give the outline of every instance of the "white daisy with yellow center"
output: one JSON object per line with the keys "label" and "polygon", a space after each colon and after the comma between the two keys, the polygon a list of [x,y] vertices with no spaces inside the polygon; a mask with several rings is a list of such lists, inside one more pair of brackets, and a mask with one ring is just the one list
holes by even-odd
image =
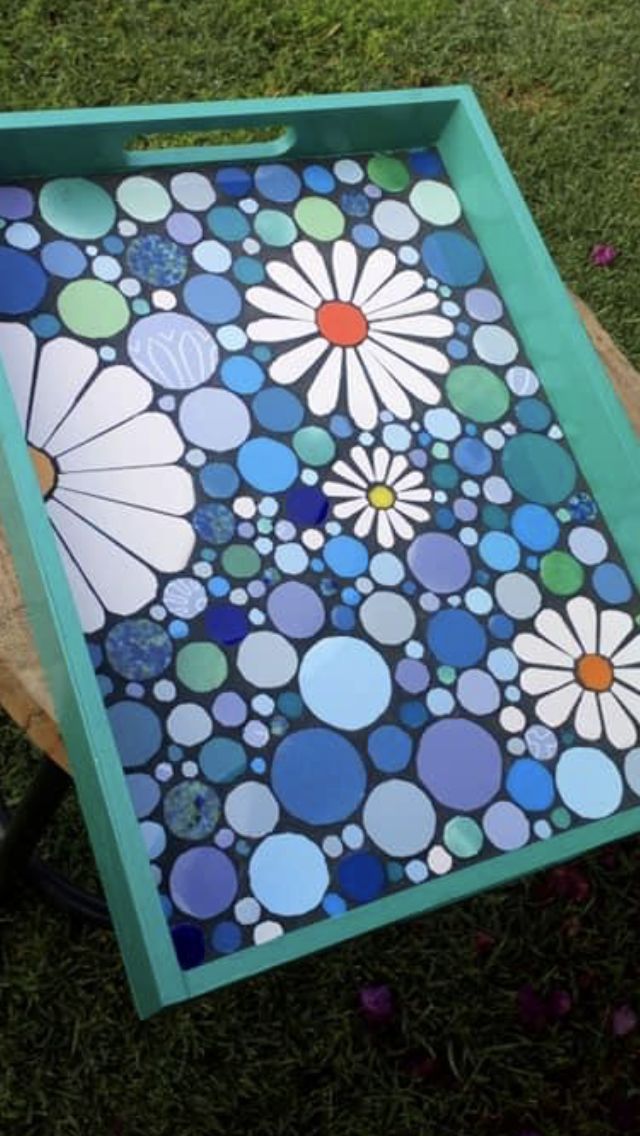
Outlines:
{"label": "white daisy with yellow center", "polygon": [[429,519],[430,513],[423,505],[432,498],[431,491],[425,486],[422,474],[417,470],[411,469],[408,459],[402,455],[393,455],[384,447],[376,447],[370,456],[361,445],[350,450],[350,462],[340,460],[331,467],[336,479],[325,482],[322,487],[326,496],[336,500],[332,511],[339,520],[355,519],[354,532],[357,537],[367,537],[375,524],[377,542],[384,548],[392,548],[396,539],[411,540],[415,533],[414,524],[422,524]]}

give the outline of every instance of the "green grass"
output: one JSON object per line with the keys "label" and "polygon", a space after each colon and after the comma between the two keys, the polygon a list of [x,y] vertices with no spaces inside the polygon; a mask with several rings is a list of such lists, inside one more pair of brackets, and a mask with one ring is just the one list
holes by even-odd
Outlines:
{"label": "green grass", "polygon": [[[614,1040],[609,1026],[611,1006],[638,998],[639,842],[621,845],[611,859],[593,855],[582,865],[592,889],[584,905],[541,901],[539,881],[527,881],[332,950],[140,1024],[135,1016],[115,944],[110,933],[77,927],[26,891],[14,909],[0,913],[0,1133],[4,1136],[212,1136],[250,1132],[260,1136],[514,1136],[530,1127],[547,1136],[604,1136],[621,1128],[638,1095],[639,1035]],[[640,22],[629,0],[301,0],[276,4],[270,0],[3,0],[0,39],[0,107],[7,109],[241,97],[472,82],[566,282],[590,304],[635,363],[640,362],[640,176],[636,159],[640,148]],[[536,1037],[524,1031],[515,1009],[516,991],[525,984],[570,990],[575,1005],[567,1018]],[[76,877],[91,882],[93,867],[75,804],[68,801],[46,850]],[[382,1033],[370,1033],[357,1013],[358,989],[371,982],[389,983],[397,994],[398,1020]],[[0,733],[0,783],[15,796],[33,763],[27,747],[6,723]],[[591,268],[588,252],[595,241],[611,241],[623,251],[612,270]],[[407,1072],[413,1053],[437,1057],[435,1075],[423,1079]],[[476,959],[473,936],[479,928],[494,936],[497,945],[485,960]]]}

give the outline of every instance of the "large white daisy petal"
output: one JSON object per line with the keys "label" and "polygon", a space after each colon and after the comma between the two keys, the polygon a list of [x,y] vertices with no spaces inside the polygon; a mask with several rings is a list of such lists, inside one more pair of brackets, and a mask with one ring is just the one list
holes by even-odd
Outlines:
{"label": "large white daisy petal", "polygon": [[611,661],[614,667],[623,666],[632,666],[640,664],[640,635],[635,635],[630,641],[619,650],[615,654],[611,659]]}
{"label": "large white daisy petal", "polygon": [[364,477],[351,466],[343,460],[339,460],[331,467],[334,474],[359,487],[363,490],[367,488],[370,478]]}
{"label": "large white daisy petal", "polygon": [[338,401],[342,371],[344,350],[339,347],[334,347],[322,364],[315,377],[308,391],[307,399],[310,410],[317,416],[323,416],[332,412],[335,408]]}
{"label": "large white daisy petal", "polygon": [[34,375],[37,340],[35,336],[28,328],[18,323],[0,323],[0,361],[10,387],[22,429],[25,433]]}
{"label": "large white daisy petal", "polygon": [[398,499],[394,506],[394,510],[416,522],[421,523],[425,522],[429,519],[430,515],[429,511],[417,505],[407,502],[402,499]]}
{"label": "large white daisy petal", "polygon": [[125,504],[73,493],[66,490],[56,489],[55,500],[153,567],[164,572],[178,572],[185,568],[195,542],[195,531],[186,520]]}
{"label": "large white daisy petal", "polygon": [[349,499],[352,498],[358,498],[364,500],[366,495],[361,488],[342,482],[327,482],[323,484],[322,489],[326,496]]}
{"label": "large white daisy petal", "polygon": [[377,524],[376,537],[379,544],[384,548],[390,548],[394,546],[395,542],[395,535],[387,512],[383,510],[379,510],[377,514]]}
{"label": "large white daisy petal", "polygon": [[366,340],[358,346],[357,350],[376,394],[381,404],[393,413],[398,419],[410,419],[412,412],[412,406],[405,392],[400,385],[382,365]]}
{"label": "large white daisy petal", "polygon": [[400,477],[392,483],[396,493],[402,495],[406,493],[410,493],[418,487],[423,485],[423,475],[419,470],[413,469]]}
{"label": "large white daisy petal", "polygon": [[[572,633],[566,622],[557,612],[550,609],[544,609],[537,616],[534,622],[537,632],[563,653],[571,660],[575,661],[584,653],[581,645]],[[564,664],[560,663],[552,665],[566,665],[566,661]]]}
{"label": "large white daisy petal", "polygon": [[635,745],[637,740],[637,730],[629,714],[611,692],[604,692],[600,697],[600,708],[607,737],[612,745],[619,749],[626,749]]}
{"label": "large white daisy petal", "polygon": [[438,306],[439,301],[435,292],[423,291],[407,299],[376,310],[375,319],[388,319],[413,315],[431,311]]}
{"label": "large white daisy petal", "polygon": [[354,527],[354,533],[359,537],[366,537],[370,532],[375,516],[375,511],[371,506],[367,504]]}
{"label": "large white daisy petal", "polygon": [[414,532],[414,528],[396,508],[390,508],[387,512],[390,524],[400,538],[406,540],[412,539]]}
{"label": "large white daisy petal", "polygon": [[611,658],[615,652],[634,629],[634,621],[629,613],[613,609],[601,611],[600,618],[600,630],[598,652],[607,658]]}
{"label": "large white daisy petal", "polygon": [[62,455],[59,460],[61,472],[107,469],[122,469],[135,467],[171,464],[180,458],[184,451],[184,444],[171,420],[163,413],[147,412]]}
{"label": "large white daisy petal", "polygon": [[374,313],[392,305],[400,303],[411,297],[424,287],[424,279],[420,273],[412,269],[407,269],[397,273],[373,293],[367,301],[363,303],[363,309],[368,319],[374,318]]}
{"label": "large white daisy petal", "polygon": [[384,369],[410,394],[421,401],[430,405],[436,405],[441,399],[441,392],[435,384],[426,374],[399,357],[393,354],[380,344],[370,339],[367,344],[369,350]]}
{"label": "large white daisy petal", "polygon": [[[86,495],[138,506],[158,512],[181,516],[191,511],[195,503],[192,479],[187,471],[176,466],[157,466],[142,468],[64,473],[60,475],[54,494],[63,489],[81,496]],[[77,511],[82,512],[82,505],[78,504]]]}
{"label": "large white daisy petal", "polygon": [[602,729],[597,696],[593,691],[585,691],[582,696],[578,705],[575,718],[575,729],[579,736],[586,740],[597,740],[601,737]]}
{"label": "large white daisy petal", "polygon": [[353,463],[365,478],[369,484],[374,482],[375,478],[374,469],[369,455],[363,446],[358,445],[351,449],[350,456]]}
{"label": "large white daisy petal", "polygon": [[577,596],[567,603],[567,614],[576,636],[586,654],[594,654],[597,649],[597,614],[595,606],[592,600],[584,596]]}
{"label": "large white daisy petal", "polygon": [[537,696],[556,690],[574,681],[573,674],[571,670],[547,669],[543,667],[536,666],[524,668],[520,676],[520,684],[523,690],[530,695]]}
{"label": "large white daisy petal", "polygon": [[116,615],[130,615],[149,603],[157,594],[157,578],[149,568],[81,518],[52,498],[47,504],[47,511],[54,527],[105,608]]}
{"label": "large white daisy petal", "polygon": [[351,300],[357,273],[358,261],[355,247],[348,241],[340,240],[335,243],[333,250],[332,265],[337,297],[340,301],[347,302]]}
{"label": "large white daisy petal", "polygon": [[393,354],[422,369],[433,371],[437,374],[448,374],[451,365],[445,355],[436,348],[425,344],[420,344],[402,337],[377,331],[372,325],[369,329],[369,338],[386,349]]}
{"label": "large white daisy petal", "polygon": [[291,265],[280,261],[273,261],[266,264],[266,273],[280,288],[303,303],[308,305],[315,310],[320,304],[322,300],[320,293],[313,288],[297,269]]}
{"label": "large white daisy petal", "polygon": [[350,416],[360,429],[368,430],[374,427],[378,418],[378,407],[370,386],[357,354],[355,350],[347,350],[346,359],[347,406]]}
{"label": "large white daisy petal", "polygon": [[[87,385],[98,364],[98,355],[94,349],[70,339],[60,338],[46,343],[41,352],[29,418],[28,439],[35,447],[42,448],[46,445],[49,453],[50,447],[47,441],[60,423],[70,411],[75,401]],[[121,368],[128,373],[137,374],[128,368]],[[93,383],[87,393],[91,392],[97,383]],[[113,401],[113,392],[109,397]]]}
{"label": "large white daisy petal", "polygon": [[248,301],[255,307],[268,314],[295,320],[314,320],[314,308],[293,298],[286,294],[264,286],[253,286],[248,289],[246,295]]}
{"label": "large white daisy petal", "polygon": [[314,365],[317,361],[328,349],[328,343],[323,337],[318,337],[285,352],[272,362],[269,369],[269,374],[272,380],[281,385],[289,385],[295,382]]}
{"label": "large white daisy petal", "polygon": [[523,662],[537,666],[559,668],[573,673],[573,661],[567,653],[540,636],[526,632],[517,635],[514,641],[513,648],[516,654]]}
{"label": "large white daisy petal", "polygon": [[361,496],[354,500],[339,502],[333,506],[333,512],[339,520],[348,519],[356,514],[371,509],[365,497]]}
{"label": "large white daisy petal", "polygon": [[443,317],[427,315],[421,315],[390,319],[382,318],[373,315],[369,317],[371,332],[384,332],[394,335],[422,338],[445,338],[453,332],[453,326],[451,321]]}
{"label": "large white daisy petal", "polygon": [[54,533],[58,552],[63,564],[83,630],[86,634],[90,634],[100,629],[105,624],[104,610],[102,605],[89,585],[75,562],[69,554],[66,547],[54,529]]}
{"label": "large white daisy petal", "polygon": [[631,690],[620,683],[614,682],[610,693],[618,699],[629,713],[633,719],[635,723],[640,723],[640,695]]}
{"label": "large white daisy petal", "polygon": [[98,375],[46,442],[46,453],[57,456],[136,416],[146,409],[153,400],[153,391],[150,383],[129,367],[117,366],[106,369]]}
{"label": "large white daisy petal", "polygon": [[415,503],[416,502],[428,502],[432,500],[432,493],[430,489],[424,487],[409,489],[398,490],[396,486],[397,498],[399,502]]}
{"label": "large white daisy petal", "polygon": [[370,297],[379,290],[392,275],[397,265],[396,257],[388,249],[376,249],[368,257],[361,274],[353,296],[353,303],[359,306],[364,306]]}
{"label": "large white daisy petal", "polygon": [[557,728],[568,720],[575,705],[582,693],[582,689],[575,683],[571,683],[558,690],[548,694],[536,702],[536,714],[545,724],[552,728]]}
{"label": "large white daisy petal", "polygon": [[329,276],[325,262],[317,247],[308,241],[295,242],[292,248],[293,257],[300,269],[324,300],[330,300],[335,298],[335,292]]}
{"label": "large white daisy petal", "polygon": [[386,479],[386,483],[391,486],[397,491],[398,484],[398,480],[408,466],[408,459],[403,455],[395,454],[389,467]]}
{"label": "large white daisy petal", "polygon": [[307,337],[317,333],[317,326],[314,320],[297,320],[285,318],[274,317],[262,319],[249,323],[246,330],[250,340],[262,342],[283,342]]}
{"label": "large white daisy petal", "polygon": [[390,455],[388,450],[381,446],[375,448],[373,455],[373,470],[376,481],[381,482],[391,483],[387,477],[390,464]]}
{"label": "large white daisy petal", "polygon": [[640,691],[640,668],[636,667],[620,667],[614,666],[614,677],[616,681],[621,682],[635,690]]}

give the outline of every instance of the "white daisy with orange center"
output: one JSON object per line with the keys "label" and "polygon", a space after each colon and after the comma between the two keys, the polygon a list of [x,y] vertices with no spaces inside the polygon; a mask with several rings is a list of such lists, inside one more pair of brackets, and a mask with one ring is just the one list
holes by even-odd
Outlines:
{"label": "white daisy with orange center", "polygon": [[431,516],[423,504],[431,500],[432,493],[424,484],[423,476],[419,471],[410,469],[408,459],[401,455],[393,455],[383,447],[377,447],[370,456],[361,445],[350,450],[350,463],[340,460],[332,466],[332,471],[338,480],[325,482],[322,487],[325,495],[338,501],[333,506],[333,513],[340,521],[355,518],[354,532],[357,537],[367,537],[375,523],[377,541],[383,548],[392,548],[397,538],[410,541],[414,535],[414,523],[422,524]]}
{"label": "white daisy with orange center", "polygon": [[437,295],[426,290],[423,274],[413,269],[397,270],[397,258],[389,249],[375,249],[360,266],[355,245],[340,239],[333,246],[330,273],[320,251],[307,240],[292,245],[293,264],[273,260],[266,265],[267,274],[277,287],[254,286],[247,291],[247,300],[267,316],[247,325],[250,339],[264,343],[304,342],[285,351],[272,362],[269,376],[277,383],[289,386],[314,371],[307,393],[308,406],[316,416],[326,416],[336,409],[345,380],[347,410],[359,429],[372,429],[382,408],[405,420],[412,416],[412,398],[432,406],[440,401],[441,391],[428,373],[445,376],[451,367],[446,354],[425,341],[450,337],[455,329],[450,319],[432,313],[439,303]]}
{"label": "white daisy with orange center", "polygon": [[636,744],[640,719],[640,634],[633,634],[636,625],[628,613],[611,609],[600,612],[588,597],[575,597],[566,604],[566,621],[558,612],[548,609],[541,611],[534,621],[537,634],[522,633],[514,641],[514,652],[527,666],[519,677],[523,691],[538,697],[536,712],[541,721],[552,728],[559,727],[573,715],[576,733],[585,740],[596,741],[604,734],[615,748],[624,749]]}

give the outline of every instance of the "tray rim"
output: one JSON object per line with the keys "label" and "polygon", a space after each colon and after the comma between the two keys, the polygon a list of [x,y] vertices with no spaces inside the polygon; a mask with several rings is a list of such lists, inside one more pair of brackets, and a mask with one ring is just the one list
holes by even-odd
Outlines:
{"label": "tray rim", "polygon": [[[640,445],[578,316],[471,87],[459,86],[418,90],[157,106],[0,113],[0,178],[20,180],[28,176],[48,176],[48,170],[27,174],[23,153],[35,148],[41,162],[53,144],[74,167],[81,144],[84,174],[209,162],[253,161],[272,156],[363,152],[349,142],[350,132],[372,129],[381,140],[373,149],[408,149],[390,142],[433,128],[436,138],[417,137],[413,146],[437,142],[465,211],[509,309],[520,338],[561,421],[575,457],[590,483],[600,483],[597,499],[637,586],[640,582],[640,552],[629,517],[640,516]],[[142,1019],[163,1008],[390,923],[496,886],[640,829],[640,805],[493,858],[294,931],[268,943],[183,971],[178,965],[86,645],[0,360],[0,502],[11,548],[78,789],[78,795],[114,923],[137,1012]],[[164,130],[253,126],[265,121],[292,126],[284,149],[272,149],[272,143],[153,151],[123,158],[123,141],[140,128]],[[91,137],[107,140],[88,160],[84,143]],[[342,149],[333,151],[336,123],[344,132]],[[603,421],[610,431],[600,454],[592,448],[602,437]],[[575,378],[581,379],[589,397],[574,391]],[[473,175],[470,186],[462,167],[471,160]],[[9,144],[20,138],[21,151]]]}

